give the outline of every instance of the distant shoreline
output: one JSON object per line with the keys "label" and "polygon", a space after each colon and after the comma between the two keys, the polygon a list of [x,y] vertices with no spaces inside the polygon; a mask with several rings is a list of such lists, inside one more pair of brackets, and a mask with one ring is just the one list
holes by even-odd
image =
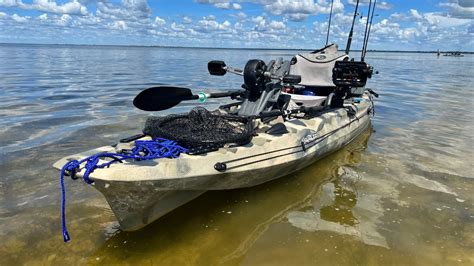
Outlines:
{"label": "distant shoreline", "polygon": [[[28,46],[40,46],[77,47],[112,47],[135,48],[166,48],[189,49],[200,49],[235,50],[259,50],[294,51],[312,51],[316,49],[280,48],[239,48],[231,47],[227,48],[219,47],[202,47],[180,46],[172,46],[150,45],[126,45],[92,44],[50,44],[28,43],[0,43],[0,46],[11,46],[15,45]],[[385,53],[438,53],[437,50],[433,51],[426,51],[404,50],[368,50],[368,52]],[[474,51],[465,51],[451,50],[449,51],[439,51],[442,55],[444,53],[459,52],[463,54],[474,54]],[[351,50],[351,52],[361,52],[361,50]]]}

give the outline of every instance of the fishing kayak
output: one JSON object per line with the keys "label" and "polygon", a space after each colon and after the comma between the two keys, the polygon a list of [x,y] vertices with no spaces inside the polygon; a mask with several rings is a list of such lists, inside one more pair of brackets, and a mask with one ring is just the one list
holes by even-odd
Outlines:
{"label": "fishing kayak", "polygon": [[[101,147],[65,157],[54,163],[54,167],[61,170],[61,184],[63,188],[63,233],[65,241],[69,240],[65,223],[64,202],[64,177],[70,173],[74,179],[81,177],[104,195],[123,230],[130,231],[139,229],[178,207],[211,190],[227,190],[255,186],[287,175],[305,167],[348,144],[368,128],[374,108],[373,97],[378,95],[370,89],[365,89],[366,80],[371,77],[372,68],[364,62],[349,61],[347,56],[338,54],[336,45],[330,45],[313,53],[296,55],[292,60],[275,59],[267,64],[260,60],[249,60],[243,70],[233,68],[220,61],[209,61],[208,68],[211,75],[223,75],[229,72],[244,76],[243,91],[192,94],[191,90],[186,88],[158,86],[144,90],[134,100],[134,106],[147,111],[158,111],[170,108],[185,100],[195,100],[204,101],[208,98],[230,97],[238,102],[225,105],[212,112],[200,107],[187,114],[152,117],[148,119],[142,134],[128,138],[115,145]],[[150,155],[153,149],[159,154]]]}
{"label": "fishing kayak", "polygon": [[[179,158],[171,159],[165,158],[148,161],[127,161],[93,172],[90,177],[94,182],[94,187],[103,194],[114,213],[123,230],[136,230],[148,224],[174,209],[210,190],[219,190],[234,189],[255,186],[282,177],[307,166],[348,144],[369,126],[373,105],[370,93],[364,93],[361,97],[341,108],[329,111],[310,119],[293,118],[286,121],[276,119],[269,123],[260,125],[250,143],[235,147],[223,147],[216,151],[198,155],[181,154]],[[64,164],[73,159],[79,159],[99,153],[110,152],[119,152],[124,149],[131,149],[130,143],[121,143],[117,145],[102,147],[63,158],[55,163],[54,167],[60,169]],[[289,132],[282,134],[273,134],[264,132],[276,124],[283,124]],[[350,116],[345,107],[356,111]],[[142,139],[151,139],[147,136]]]}

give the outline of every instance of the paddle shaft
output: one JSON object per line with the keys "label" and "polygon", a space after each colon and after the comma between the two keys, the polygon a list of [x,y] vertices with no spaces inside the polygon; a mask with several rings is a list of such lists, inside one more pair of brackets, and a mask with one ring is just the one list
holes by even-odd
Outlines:
{"label": "paddle shaft", "polygon": [[[245,91],[230,91],[228,92],[222,92],[210,93],[206,93],[204,94],[208,97],[206,98],[213,98],[230,97],[234,97],[239,95],[243,93]],[[192,98],[195,99],[199,99],[199,95],[194,95],[192,96],[197,96],[197,98]]]}
{"label": "paddle shaft", "polygon": [[183,96],[179,99],[182,101],[191,100],[205,99],[204,100],[208,98],[217,98],[230,97],[234,97],[239,95],[244,91],[232,91],[230,92],[223,92],[209,93],[205,93],[201,92],[201,93],[195,95]]}
{"label": "paddle shaft", "polygon": [[204,92],[199,93],[196,95],[190,95],[186,97],[184,97],[180,100],[199,100],[200,102],[204,102],[209,98],[218,98],[229,97],[233,98],[238,96],[242,94],[244,92],[242,91],[228,91],[230,92],[226,92],[206,93],[202,93]]}

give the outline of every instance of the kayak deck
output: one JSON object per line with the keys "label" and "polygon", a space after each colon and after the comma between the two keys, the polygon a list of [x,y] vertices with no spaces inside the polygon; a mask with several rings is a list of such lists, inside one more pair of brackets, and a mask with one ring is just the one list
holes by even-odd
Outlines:
{"label": "kayak deck", "polygon": [[[352,105],[358,110],[354,116],[348,116],[348,112],[343,108],[332,110],[310,119],[293,118],[287,121],[275,120],[268,125],[263,125],[249,144],[236,147],[223,147],[216,151],[200,155],[190,155],[182,153],[178,159],[159,159],[144,161],[128,161],[114,164],[105,169],[98,169],[91,174],[90,179],[94,181],[94,187],[102,193],[111,207],[123,230],[137,230],[209,190],[223,190],[255,186],[289,174],[305,167],[348,144],[367,128],[370,122],[369,115],[372,105],[370,101],[366,100]],[[125,148],[130,148],[131,142],[114,146],[106,146],[63,158],[53,165],[58,169],[69,160],[78,159],[101,152],[116,152]],[[263,132],[277,122],[283,122],[289,132],[282,135],[271,135]],[[214,167],[218,163],[225,163],[227,169],[219,171]]]}

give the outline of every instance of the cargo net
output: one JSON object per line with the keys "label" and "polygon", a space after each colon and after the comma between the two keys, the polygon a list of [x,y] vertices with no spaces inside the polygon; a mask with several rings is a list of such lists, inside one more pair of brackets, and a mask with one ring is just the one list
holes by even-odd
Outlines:
{"label": "cargo net", "polygon": [[143,132],[153,138],[158,137],[174,140],[186,148],[193,148],[206,146],[221,147],[225,144],[230,143],[241,145],[245,145],[251,141],[254,131],[251,120],[246,118],[233,115],[229,115],[223,114],[218,111],[211,112],[202,107],[196,107],[186,114],[174,114],[163,117],[151,117],[147,119]]}

